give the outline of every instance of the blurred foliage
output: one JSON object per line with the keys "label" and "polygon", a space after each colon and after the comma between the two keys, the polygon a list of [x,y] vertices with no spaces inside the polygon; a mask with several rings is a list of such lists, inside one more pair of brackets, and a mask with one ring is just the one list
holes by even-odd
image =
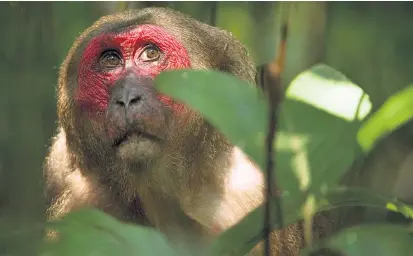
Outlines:
{"label": "blurred foliage", "polygon": [[[322,244],[322,247],[327,247],[332,248],[346,255],[365,255],[386,256],[391,255],[408,256],[412,254],[413,246],[411,234],[411,230],[405,226],[382,224],[378,225],[362,225],[349,228],[338,234],[334,235],[326,242]],[[307,255],[305,251],[301,255]]]}
{"label": "blurred foliage", "polygon": [[[279,117],[277,150],[275,157],[277,165],[277,183],[283,190],[285,194],[281,197],[285,221],[284,226],[299,220],[305,217],[304,203],[313,194],[317,200],[314,206],[315,212],[329,210],[341,207],[365,206],[403,212],[407,218],[411,218],[411,208],[397,200],[357,188],[340,188],[339,184],[343,174],[361,154],[356,135],[359,129],[364,127],[362,121],[350,122],[336,115],[330,115],[332,111],[326,103],[324,109],[294,100],[294,94],[288,92]],[[197,110],[212,124],[223,132],[233,143],[239,147],[265,171],[265,141],[268,130],[268,109],[259,90],[232,76],[218,72],[186,71],[165,72],[154,79],[157,89]],[[230,252],[234,255],[244,255],[263,239],[263,206],[258,208],[237,225],[221,235],[212,247],[213,255],[225,255]],[[315,76],[322,76],[330,87],[342,86],[336,82],[346,77],[330,67],[323,65],[318,65],[299,75],[308,79],[295,80],[289,89],[298,90],[306,86],[313,86],[312,76],[304,74],[311,73]],[[364,242],[366,233],[374,232],[374,228],[365,228],[345,230],[343,234],[327,239],[328,243],[350,255],[364,255],[364,251],[371,251],[355,241],[350,244],[345,239],[348,234],[361,234],[361,241]],[[395,228],[395,235],[403,237],[397,244],[407,250],[399,252],[401,256],[413,249],[411,236],[406,228],[399,230]],[[334,98],[336,91],[325,89],[317,91],[317,103],[323,104],[322,100]],[[391,102],[402,110],[410,109],[410,104],[406,104],[408,97],[394,97]],[[355,95],[341,93],[342,102],[350,102]],[[398,120],[405,116],[404,111],[393,112],[393,119]],[[377,240],[392,241],[392,237],[375,236]],[[353,116],[358,117],[359,108],[353,108]],[[380,119],[375,125],[388,123],[386,119]],[[358,97],[359,102],[363,101],[361,93]],[[307,98],[311,98],[312,94],[306,93]],[[383,251],[395,250],[389,247]],[[272,209],[274,217],[276,211]],[[272,223],[275,228],[277,223]],[[377,227],[379,233],[381,228]],[[351,82],[346,82],[351,86]]]}
{"label": "blurred foliage", "polygon": [[[322,184],[335,185],[346,170],[344,181],[395,196],[413,203],[413,161],[410,156],[413,145],[413,123],[411,119],[411,103],[409,94],[401,101],[398,96],[390,97],[398,92],[409,92],[407,85],[413,81],[412,51],[413,35],[409,32],[413,22],[413,4],[405,2],[362,3],[350,2],[290,2],[151,2],[0,2],[2,39],[0,46],[0,170],[0,254],[32,255],[42,234],[38,224],[44,221],[42,170],[43,159],[56,128],[55,89],[59,67],[76,37],[102,15],[130,8],[141,8],[147,6],[167,6],[184,12],[200,20],[229,30],[247,46],[257,65],[272,61],[277,50],[280,24],[287,20],[290,28],[287,50],[287,63],[284,78],[286,84],[291,84],[285,107],[278,144],[281,154],[276,157],[283,170],[292,170],[293,152],[282,153],[282,148],[291,144],[291,132],[294,139],[299,138],[308,157],[311,187],[316,194]],[[378,229],[377,233],[369,227],[355,228],[333,237],[330,243],[340,248],[343,243],[352,242],[348,252],[361,249],[347,232],[360,234],[361,243],[385,245],[388,241],[401,244],[408,242],[403,228],[385,226]],[[245,128],[255,129],[260,137],[249,155],[260,158],[255,152],[263,142],[262,129],[252,126],[265,124],[264,115],[261,111],[251,125],[251,119],[233,120],[246,122]],[[229,247],[252,237],[253,244],[260,239],[258,225],[251,234],[237,231],[240,241],[231,236],[223,243]],[[316,63],[325,63],[345,74],[345,82],[319,73],[321,67],[313,68]],[[301,172],[284,171],[285,186],[293,190],[304,181]],[[260,111],[260,106],[237,103],[232,94],[235,110],[241,106],[243,111]],[[366,213],[365,219],[383,220],[388,216],[374,209]],[[367,153],[362,152],[357,143],[373,148]],[[258,223],[257,219],[243,227],[245,231]],[[219,119],[220,110],[209,117]],[[375,252],[387,252],[385,248],[377,247]],[[405,209],[398,207],[387,206],[390,210]],[[364,114],[359,115],[363,107],[367,107]],[[397,120],[390,127],[388,120]],[[199,99],[198,104],[210,104]],[[328,73],[333,70],[322,68]],[[226,128],[230,135],[232,128]]]}
{"label": "blurred foliage", "polygon": [[55,256],[90,255],[108,256],[121,255],[135,255],[139,256],[148,255],[177,255],[187,255],[188,252],[181,251],[171,246],[164,237],[163,235],[150,228],[137,226],[123,223],[108,215],[100,211],[92,209],[84,209],[66,215],[63,219],[48,223],[49,230],[57,231],[59,235],[58,241],[45,243],[40,252],[43,255]]}

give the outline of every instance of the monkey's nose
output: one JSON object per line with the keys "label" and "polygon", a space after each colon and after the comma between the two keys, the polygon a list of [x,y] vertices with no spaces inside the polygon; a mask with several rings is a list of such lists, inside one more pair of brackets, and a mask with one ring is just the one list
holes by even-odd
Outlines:
{"label": "monkey's nose", "polygon": [[133,90],[132,88],[125,88],[114,100],[115,104],[116,104],[127,109],[135,105],[137,105],[141,102],[143,97],[141,93],[137,92],[137,90]]}
{"label": "monkey's nose", "polygon": [[110,87],[109,96],[109,105],[107,110],[108,118],[120,123],[127,122],[132,122],[141,117],[147,114],[154,109],[153,99],[156,92],[150,89],[154,87],[150,83],[151,80],[140,77],[133,74],[130,74],[117,81]]}
{"label": "monkey's nose", "polygon": [[145,111],[146,107],[145,100],[146,96],[144,91],[141,87],[134,85],[129,84],[124,84],[113,89],[110,98],[110,102],[108,110],[108,114],[111,119],[115,120],[120,123],[126,122],[127,123],[133,121],[137,116],[142,115]]}

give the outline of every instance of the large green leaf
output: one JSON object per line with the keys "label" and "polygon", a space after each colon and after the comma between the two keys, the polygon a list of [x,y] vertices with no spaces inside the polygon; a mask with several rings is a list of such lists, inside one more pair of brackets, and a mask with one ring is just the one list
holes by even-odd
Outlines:
{"label": "large green leaf", "polygon": [[56,241],[46,242],[41,255],[54,256],[71,256],[75,255],[80,256],[115,256],[119,255],[130,256],[135,255],[140,256],[149,255],[147,256],[158,255],[186,255],[181,251],[178,252],[176,248],[172,248],[162,234],[150,228],[122,223],[114,218],[98,210],[92,209],[86,209],[70,213],[61,220],[49,223],[51,229],[57,231],[59,236]]}
{"label": "large green leaf", "polygon": [[[321,188],[334,187],[339,181],[342,176],[361,152],[358,147],[356,139],[356,134],[359,124],[347,122],[321,110],[312,107],[304,103],[288,99],[286,99],[283,106],[282,115],[279,120],[276,162],[277,166],[277,176],[283,175],[287,176],[280,180],[281,187],[291,193],[300,193],[299,189],[302,191],[308,190],[315,191]],[[300,186],[284,186],[294,182]],[[284,183],[286,179],[289,179],[288,183]]]}
{"label": "large green leaf", "polygon": [[[346,255],[351,256],[365,255],[384,256],[396,255],[401,256],[411,256],[413,251],[413,237],[411,228],[404,226],[385,224],[378,224],[374,225],[370,224],[368,225],[363,225],[350,228],[328,238],[322,245],[325,247],[332,248]],[[308,251],[306,249],[301,255],[308,255]]]}
{"label": "large green leaf", "polygon": [[387,135],[413,118],[413,85],[410,86],[402,90],[389,98],[378,111],[373,114],[363,125],[358,132],[358,140],[364,151],[370,151],[374,144],[380,139]]}
{"label": "large green leaf", "polygon": [[[357,132],[361,124],[360,121],[370,112],[371,104],[362,89],[353,83],[341,73],[328,66],[319,64],[301,73],[293,80],[286,93],[286,98],[283,104],[280,114],[278,131],[282,134],[288,135],[289,139],[285,141],[283,146],[279,145],[277,159],[278,172],[289,173],[296,173],[302,191],[307,187],[312,191],[334,186],[353,162],[361,153],[356,138]],[[288,187],[290,193],[298,192]]]}
{"label": "large green leaf", "polygon": [[267,116],[268,108],[264,99],[259,90],[251,85],[232,76],[224,73],[213,71],[183,70],[185,71],[170,71],[160,74],[155,80],[156,87],[161,92],[171,96],[175,99],[184,103],[197,110],[212,124],[223,132],[234,144],[239,146],[247,154],[263,169],[265,161],[265,157],[264,145],[267,128]]}

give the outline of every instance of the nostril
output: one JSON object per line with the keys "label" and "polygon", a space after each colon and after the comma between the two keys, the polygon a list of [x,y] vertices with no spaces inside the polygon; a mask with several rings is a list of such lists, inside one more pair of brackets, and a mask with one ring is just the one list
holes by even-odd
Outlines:
{"label": "nostril", "polygon": [[132,98],[129,103],[130,104],[135,104],[139,102],[140,100],[141,102],[142,97],[141,96],[137,96],[133,98]]}
{"label": "nostril", "polygon": [[123,107],[125,106],[125,103],[121,100],[116,100],[116,102],[115,103]]}

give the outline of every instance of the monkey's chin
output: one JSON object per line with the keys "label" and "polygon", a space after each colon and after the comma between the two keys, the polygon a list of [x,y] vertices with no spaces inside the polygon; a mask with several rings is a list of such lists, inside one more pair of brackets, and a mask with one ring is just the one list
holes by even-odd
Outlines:
{"label": "monkey's chin", "polygon": [[124,141],[117,146],[117,154],[120,159],[126,161],[133,163],[139,163],[137,162],[147,161],[154,158],[160,151],[160,147],[159,142],[155,141],[152,139],[145,136],[140,135],[136,134],[132,134],[127,137]]}

